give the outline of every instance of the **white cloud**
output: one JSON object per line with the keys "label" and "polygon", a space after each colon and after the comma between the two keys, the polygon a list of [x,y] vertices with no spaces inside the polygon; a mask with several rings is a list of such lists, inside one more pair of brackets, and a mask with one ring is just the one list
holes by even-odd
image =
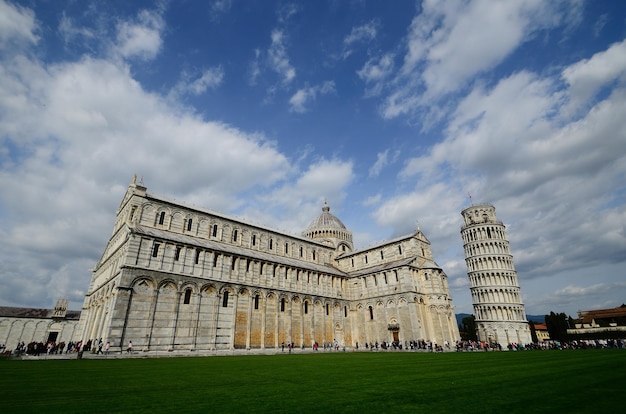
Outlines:
{"label": "white cloud", "polygon": [[[499,218],[507,222],[515,262],[522,279],[532,287],[532,280],[564,272],[580,272],[589,267],[623,262],[626,249],[626,217],[621,200],[612,198],[616,191],[624,191],[626,171],[626,90],[621,83],[613,84],[612,92],[600,101],[593,100],[593,94],[587,94],[580,107],[587,108],[578,119],[570,120],[567,97],[572,95],[572,89],[562,89],[558,79],[544,78],[525,70],[502,79],[491,87],[477,84],[457,105],[449,120],[445,139],[420,156],[408,160],[400,175],[401,179],[417,179],[415,191],[390,200],[377,210],[375,216],[379,223],[391,225],[399,232],[405,222],[415,215],[430,217],[426,222],[437,228],[433,240],[434,247],[447,237],[451,237],[444,245],[452,245],[454,235],[447,231],[453,224],[446,221],[461,210],[467,201],[464,196],[469,188],[476,202],[489,201],[498,208]],[[610,60],[616,50],[614,45],[606,52],[574,64],[562,71],[577,79],[586,78],[584,63]],[[621,76],[619,70],[611,69],[606,78]],[[440,212],[428,213],[434,199]]]}
{"label": "white cloud", "polygon": [[288,22],[295,14],[299,12],[299,8],[296,4],[292,3],[286,3],[278,8],[277,13],[277,18],[279,23],[284,24]]}
{"label": "white cloud", "polygon": [[282,77],[282,82],[285,84],[292,82],[296,75],[296,71],[290,63],[287,54],[285,44],[285,36],[282,30],[274,29],[271,34],[271,44],[268,50],[269,66]]}
{"label": "white cloud", "polygon": [[577,109],[591,98],[603,87],[619,79],[623,82],[626,78],[626,40],[611,46],[606,50],[598,53],[588,59],[585,59],[564,69],[562,73],[562,77],[569,85],[570,108],[574,110]]}
{"label": "white cloud", "polygon": [[380,57],[372,58],[366,62],[362,68],[357,71],[357,75],[368,85],[368,88],[365,95],[368,97],[380,94],[384,86],[384,82],[392,75],[394,67],[394,54],[388,53]]}
{"label": "white cloud", "polygon": [[382,107],[382,117],[392,118],[405,114],[414,114],[436,103],[446,95],[466,87],[478,75],[494,68],[522,44],[533,38],[540,30],[570,23],[577,20],[574,6],[568,14],[561,11],[568,4],[560,2],[544,2],[533,0],[510,2],[493,2],[486,0],[477,0],[460,4],[455,1],[424,1],[421,12],[412,21],[407,38],[407,49],[402,67],[397,75],[388,85],[390,91]]}
{"label": "white cloud", "polygon": [[[291,180],[259,199],[265,205],[271,205],[274,213],[261,218],[263,223],[272,224],[277,228],[286,229],[305,229],[313,218],[320,214],[324,199],[328,202],[335,213],[341,205],[346,196],[349,186],[355,178],[353,162],[337,159],[321,159],[309,165],[303,172],[299,172],[295,180]],[[249,211],[247,216],[258,217],[258,212]],[[276,223],[276,217],[283,217],[280,221]],[[275,214],[278,210],[282,214]]]}
{"label": "white cloud", "polygon": [[358,43],[368,43],[376,38],[380,27],[380,22],[376,19],[374,19],[360,26],[353,27],[350,33],[344,38],[343,42],[344,46],[341,56],[344,60],[353,53],[352,46]]}
{"label": "white cloud", "polygon": [[260,59],[261,52],[259,49],[255,49],[254,54],[255,54],[254,59],[250,62],[248,67],[247,76],[248,84],[255,85],[257,81],[257,79],[261,73],[260,63],[259,59]]}
{"label": "white cloud", "polygon": [[0,46],[3,50],[12,42],[24,42],[34,44],[38,42],[39,38],[35,33],[38,27],[35,21],[35,16],[32,10],[0,0]]}
{"label": "white cloud", "polygon": [[[575,296],[583,296],[591,294],[605,293],[613,288],[613,286],[602,283],[603,284],[596,284],[584,287],[580,286],[569,285],[557,290],[554,294],[568,297]],[[620,283],[622,287],[626,286],[626,283]]]}
{"label": "white cloud", "polygon": [[78,37],[93,39],[95,36],[94,32],[90,29],[86,27],[78,27],[74,24],[73,20],[64,13],[63,14],[58,29],[61,35],[64,39],[65,43],[69,43]]}
{"label": "white cloud", "polygon": [[216,89],[222,82],[224,78],[224,69],[220,66],[215,67],[204,70],[201,75],[195,79],[191,79],[189,74],[183,73],[183,77],[174,87],[170,93],[173,97],[177,98],[185,94],[198,95],[204,94],[209,89]]}
{"label": "white cloud", "polygon": [[345,37],[344,40],[344,45],[350,45],[356,42],[367,42],[372,40],[376,38],[378,31],[380,25],[377,20],[373,20],[369,22],[360,26],[353,27],[350,34]]}
{"label": "white cloud", "polygon": [[389,160],[388,158],[389,154],[389,149],[386,150],[377,154],[377,159],[375,163],[369,170],[369,176],[372,177],[378,176],[384,167],[388,164]]}
{"label": "white cloud", "polygon": [[335,92],[335,85],[333,81],[326,81],[321,84],[300,89],[293,94],[289,101],[290,107],[290,111],[298,113],[303,113],[308,110],[307,106],[310,102],[315,100],[318,94],[323,95],[329,94]]}
{"label": "white cloud", "polygon": [[[291,168],[286,157],[261,135],[248,133],[218,122],[206,121],[195,115],[168,105],[165,99],[147,92],[133,79],[127,66],[100,59],[84,58],[76,62],[43,66],[41,62],[18,57],[0,59],[0,111],[3,115],[0,124],[1,147],[11,149],[3,155],[3,167],[0,171],[1,241],[0,299],[3,303],[36,306],[51,304],[67,286],[78,287],[67,291],[74,308],[79,308],[90,276],[89,269],[100,254],[106,240],[101,236],[110,233],[112,216],[133,173],[142,174],[149,190],[222,211],[231,211],[254,199],[255,194],[281,182]],[[11,281],[23,280],[18,286]]]}
{"label": "white cloud", "polygon": [[114,51],[124,58],[138,58],[144,60],[148,60],[152,59],[157,55],[161,48],[162,44],[161,32],[164,30],[165,24],[160,14],[154,11],[143,10],[139,12],[136,22],[122,21],[117,26],[117,43]]}
{"label": "white cloud", "polygon": [[382,199],[382,195],[383,194],[379,193],[378,194],[371,196],[365,199],[362,204],[365,206],[373,206],[377,204],[379,204]]}

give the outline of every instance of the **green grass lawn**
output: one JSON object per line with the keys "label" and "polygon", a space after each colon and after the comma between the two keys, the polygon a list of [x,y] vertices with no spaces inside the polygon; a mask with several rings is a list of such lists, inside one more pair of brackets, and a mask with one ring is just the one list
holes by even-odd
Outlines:
{"label": "green grass lawn", "polygon": [[71,413],[118,412],[147,413],[161,412],[246,413],[272,412],[287,413],[452,413],[583,413],[622,412],[626,382],[626,350],[578,350],[574,351],[543,351],[439,354],[403,352],[377,353],[330,353],[152,359],[14,360],[0,360],[0,413]]}

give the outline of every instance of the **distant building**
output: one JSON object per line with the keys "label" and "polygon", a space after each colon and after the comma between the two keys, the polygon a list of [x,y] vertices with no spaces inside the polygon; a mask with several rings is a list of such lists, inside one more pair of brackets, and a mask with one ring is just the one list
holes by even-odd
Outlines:
{"label": "distant building", "polygon": [[67,343],[76,339],[78,322],[80,317],[80,311],[67,310],[68,300],[62,299],[57,301],[54,309],[43,309],[0,306],[0,344],[4,344],[9,349],[15,349],[18,343],[23,342],[27,344],[33,342],[40,342],[44,343],[53,342],[59,343],[63,342]]}
{"label": "distant building", "polygon": [[575,327],[567,330],[567,334],[582,339],[591,339],[626,338],[626,303],[619,307],[606,309],[578,311],[578,318],[573,321]]}
{"label": "distant building", "polygon": [[212,211],[189,206],[149,193],[142,183],[133,179],[118,209],[112,235],[94,271],[81,314],[79,339],[102,338],[120,349],[129,341],[139,350],[214,350],[278,348],[291,342],[297,347],[311,347],[315,342],[352,347],[385,342],[405,345],[409,341],[424,340],[441,345],[458,341],[459,335],[446,274],[433,259],[429,239],[420,231],[360,250],[354,250],[351,231],[324,205],[321,213],[301,235],[289,234]]}
{"label": "distant building", "polygon": [[538,342],[543,342],[548,341],[550,340],[550,336],[547,327],[548,326],[544,323],[534,323],[534,327],[536,336],[537,336]]}
{"label": "distant building", "polygon": [[489,204],[478,204],[465,209],[461,212],[464,222],[461,232],[471,292],[477,332],[479,340],[491,343],[509,344],[513,343],[522,344],[533,343],[520,292],[520,288],[504,224],[496,218],[495,207]]}

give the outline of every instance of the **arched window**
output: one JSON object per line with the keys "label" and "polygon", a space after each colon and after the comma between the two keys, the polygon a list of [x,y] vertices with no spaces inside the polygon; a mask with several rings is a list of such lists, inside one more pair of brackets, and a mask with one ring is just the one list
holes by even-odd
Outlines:
{"label": "arched window", "polygon": [[159,225],[163,225],[164,223],[165,216],[165,212],[163,210],[159,215],[158,223]]}
{"label": "arched window", "polygon": [[398,247],[399,253],[401,256],[402,252],[402,246],[400,245]]}
{"label": "arched window", "polygon": [[285,300],[283,297],[281,300],[281,304],[280,311],[283,312],[285,311]]}
{"label": "arched window", "polygon": [[307,314],[308,314],[308,302],[305,301],[304,304],[304,313]]}
{"label": "arched window", "polygon": [[269,249],[272,250],[273,248],[273,239],[270,239],[269,242]]}
{"label": "arched window", "polygon": [[187,231],[191,231],[192,229],[192,219],[190,218],[188,219],[187,220],[187,227],[186,229]]}
{"label": "arched window", "polygon": [[299,249],[299,253],[300,257],[303,257],[303,249],[302,245]]}
{"label": "arched window", "polygon": [[347,310],[347,306],[344,306],[344,317],[347,317],[348,315]]}
{"label": "arched window", "polygon": [[235,229],[233,232],[233,241],[236,242],[237,240],[238,234],[238,230]]}
{"label": "arched window", "polygon": [[381,260],[385,259],[384,258],[384,254],[382,250],[380,252]]}
{"label": "arched window", "polygon": [[217,228],[218,230],[217,224],[214,224],[212,227],[212,237],[217,237]]}
{"label": "arched window", "polygon": [[329,315],[329,304],[326,304],[326,315]]}
{"label": "arched window", "polygon": [[254,309],[257,310],[259,309],[259,296],[258,293],[255,297],[254,302]]}
{"label": "arched window", "polygon": [[190,289],[186,289],[185,291],[184,300],[184,304],[189,304],[190,302],[192,290]]}
{"label": "arched window", "polygon": [[174,259],[176,261],[178,261],[180,259],[180,255],[182,248],[181,246],[176,246],[175,250]]}
{"label": "arched window", "polygon": [[229,292],[227,291],[225,291],[223,295],[223,300],[222,307],[228,307],[228,300]]}
{"label": "arched window", "polygon": [[285,243],[285,254],[288,254],[288,243]]}
{"label": "arched window", "polygon": [[198,264],[199,262],[200,255],[201,251],[200,249],[196,249],[195,256],[195,264]]}
{"label": "arched window", "polygon": [[370,320],[373,320],[374,319],[373,310],[372,306],[369,306],[368,308],[369,310]]}
{"label": "arched window", "polygon": [[252,246],[255,246],[256,244],[256,235],[252,235]]}

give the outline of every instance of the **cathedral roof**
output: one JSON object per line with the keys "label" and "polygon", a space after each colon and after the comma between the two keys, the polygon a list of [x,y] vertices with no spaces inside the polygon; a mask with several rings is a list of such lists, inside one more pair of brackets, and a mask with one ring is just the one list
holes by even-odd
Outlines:
{"label": "cathedral roof", "polygon": [[[48,319],[53,317],[54,309],[27,308],[17,307],[12,307],[0,306],[0,317],[26,318],[43,319]],[[79,319],[80,315],[80,311],[67,310],[66,314],[65,319]]]}
{"label": "cathedral roof", "polygon": [[287,267],[306,269],[316,272],[330,274],[340,276],[344,276],[347,274],[329,265],[314,263],[304,260],[287,256],[281,256],[230,244],[172,232],[168,230],[164,230],[140,225],[135,225],[130,229],[136,234],[145,235],[156,239],[167,240],[180,244],[194,245],[211,251],[228,253],[228,254],[240,257],[245,257],[268,263],[271,262],[279,263]]}
{"label": "cathedral roof", "polygon": [[330,208],[327,202],[325,202],[320,215],[312,221],[305,232],[317,229],[336,229],[347,230],[346,226],[342,222],[339,218],[330,213]]}

